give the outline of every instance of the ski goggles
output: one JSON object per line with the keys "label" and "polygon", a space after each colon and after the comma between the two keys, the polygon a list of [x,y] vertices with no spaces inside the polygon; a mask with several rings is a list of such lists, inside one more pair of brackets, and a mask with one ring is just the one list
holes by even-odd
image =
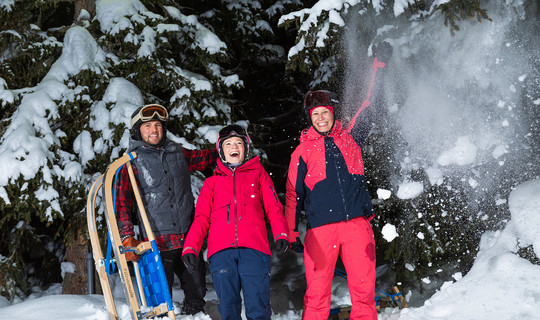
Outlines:
{"label": "ski goggles", "polygon": [[318,91],[312,91],[307,94],[304,99],[304,108],[307,110],[320,106],[329,106],[334,107],[338,105],[339,101],[334,94],[328,91],[324,90]]}
{"label": "ski goggles", "polygon": [[218,133],[218,141],[234,136],[244,137],[248,139],[249,139],[248,133],[247,132],[244,128],[239,125],[228,125],[220,130]]}
{"label": "ski goggles", "polygon": [[144,106],[132,119],[131,124],[132,128],[136,122],[140,120],[143,122],[149,121],[153,119],[158,120],[165,122],[168,121],[168,114],[167,110],[163,106],[156,104],[152,104]]}
{"label": "ski goggles", "polygon": [[246,150],[246,154],[250,151],[250,138],[248,134],[246,129],[239,125],[234,124],[232,125],[228,125],[221,129],[218,133],[218,138],[216,142],[216,148],[220,153],[220,157],[225,158],[221,154],[221,143],[226,139],[233,137],[239,137],[244,141]]}

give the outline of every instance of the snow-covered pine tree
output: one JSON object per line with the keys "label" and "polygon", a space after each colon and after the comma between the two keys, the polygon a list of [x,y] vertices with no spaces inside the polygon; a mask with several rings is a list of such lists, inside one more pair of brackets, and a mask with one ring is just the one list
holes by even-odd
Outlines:
{"label": "snow-covered pine tree", "polygon": [[[81,11],[79,16],[67,21],[52,19],[57,12],[74,12],[74,2],[32,1],[1,2],[0,11],[2,29],[0,33],[1,53],[0,105],[3,113],[0,147],[3,168],[0,179],[1,241],[0,292],[11,299],[16,295],[28,293],[29,287],[58,281],[64,244],[69,245],[76,237],[85,217],[86,192],[98,173],[103,172],[108,164],[119,156],[127,146],[129,119],[136,106],[148,103],[161,103],[169,108],[171,116],[169,129],[174,139],[191,147],[209,147],[212,143],[205,134],[230,120],[232,91],[243,86],[237,75],[226,67],[227,45],[194,15],[170,1],[147,1],[127,0],[114,3],[97,0],[95,12]],[[204,176],[200,175],[194,182],[200,185]],[[50,12],[50,16],[44,16],[42,12]]]}
{"label": "snow-covered pine tree", "polygon": [[[25,179],[22,172],[12,178],[8,176],[21,169],[12,168],[10,162],[5,158],[8,152],[12,152],[2,141],[0,152],[3,162],[2,169],[0,211],[2,217],[0,221],[0,294],[10,298],[21,292],[28,291],[33,277],[59,281],[60,268],[56,252],[63,249],[62,242],[54,241],[54,233],[59,230],[62,223],[46,218],[44,207],[33,193],[40,188],[39,180],[44,178],[42,173],[31,170],[27,173],[35,179]],[[41,32],[37,24],[49,21],[53,5],[49,3],[42,3],[34,1],[20,1],[12,5],[4,1],[0,7],[0,110],[1,117],[0,134],[2,137],[9,128],[11,120],[17,114],[17,107],[21,102],[23,95],[32,90],[46,74],[52,63],[60,56],[62,44],[54,36]],[[16,155],[19,161],[28,162],[28,154],[22,150],[22,154]],[[39,269],[24,263],[31,255]],[[46,225],[51,228],[52,232],[47,230]],[[14,87],[21,90],[9,90]]]}

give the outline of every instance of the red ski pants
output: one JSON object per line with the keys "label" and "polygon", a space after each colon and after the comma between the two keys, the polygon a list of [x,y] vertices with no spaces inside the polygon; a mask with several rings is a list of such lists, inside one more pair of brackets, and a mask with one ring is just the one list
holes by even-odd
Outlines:
{"label": "red ski pants", "polygon": [[304,260],[306,272],[307,287],[304,299],[303,320],[327,320],[329,316],[331,305],[332,280],[338,255],[340,255],[346,269],[349,291],[352,303],[350,320],[377,320],[375,297],[375,244],[373,232],[369,221],[363,217],[347,221],[324,225],[307,231],[304,242]]}

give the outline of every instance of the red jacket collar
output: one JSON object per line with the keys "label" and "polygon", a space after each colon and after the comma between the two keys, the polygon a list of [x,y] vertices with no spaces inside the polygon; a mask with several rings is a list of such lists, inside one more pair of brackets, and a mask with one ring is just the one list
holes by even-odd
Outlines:
{"label": "red jacket collar", "polygon": [[[260,165],[260,160],[258,156],[249,160],[241,165],[237,167],[236,166],[235,172],[244,171],[245,171],[249,170],[255,166]],[[228,167],[220,160],[217,161],[217,166],[214,172],[214,174],[219,175],[227,175],[231,176],[232,174],[232,170]]]}
{"label": "red jacket collar", "polygon": [[[303,130],[301,135],[300,138],[300,143],[304,142],[305,141],[310,141],[321,139],[325,137],[326,136],[320,133],[312,126],[308,128]],[[328,136],[333,137],[338,136],[342,131],[342,125],[341,121],[337,120],[335,120],[334,124]]]}

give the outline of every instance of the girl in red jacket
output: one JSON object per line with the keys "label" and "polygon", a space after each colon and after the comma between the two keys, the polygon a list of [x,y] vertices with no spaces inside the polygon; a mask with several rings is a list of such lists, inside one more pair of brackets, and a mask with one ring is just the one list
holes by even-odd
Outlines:
{"label": "girl in red jacket", "polygon": [[270,224],[278,254],[283,254],[289,247],[288,227],[283,214],[283,208],[277,196],[272,180],[261,164],[258,157],[246,161],[246,156],[249,151],[250,139],[245,129],[237,125],[230,125],[221,129],[218,135],[217,146],[221,160],[217,162],[217,167],[212,177],[206,179],[198,197],[195,213],[195,219],[188,233],[184,246],[182,259],[188,268],[194,267],[205,238],[208,234],[208,250],[207,255],[214,286],[220,301],[218,308],[223,320],[240,320],[242,308],[240,292],[242,289],[247,319],[270,319],[272,312],[270,306],[270,281],[271,253],[267,236],[265,214]]}

